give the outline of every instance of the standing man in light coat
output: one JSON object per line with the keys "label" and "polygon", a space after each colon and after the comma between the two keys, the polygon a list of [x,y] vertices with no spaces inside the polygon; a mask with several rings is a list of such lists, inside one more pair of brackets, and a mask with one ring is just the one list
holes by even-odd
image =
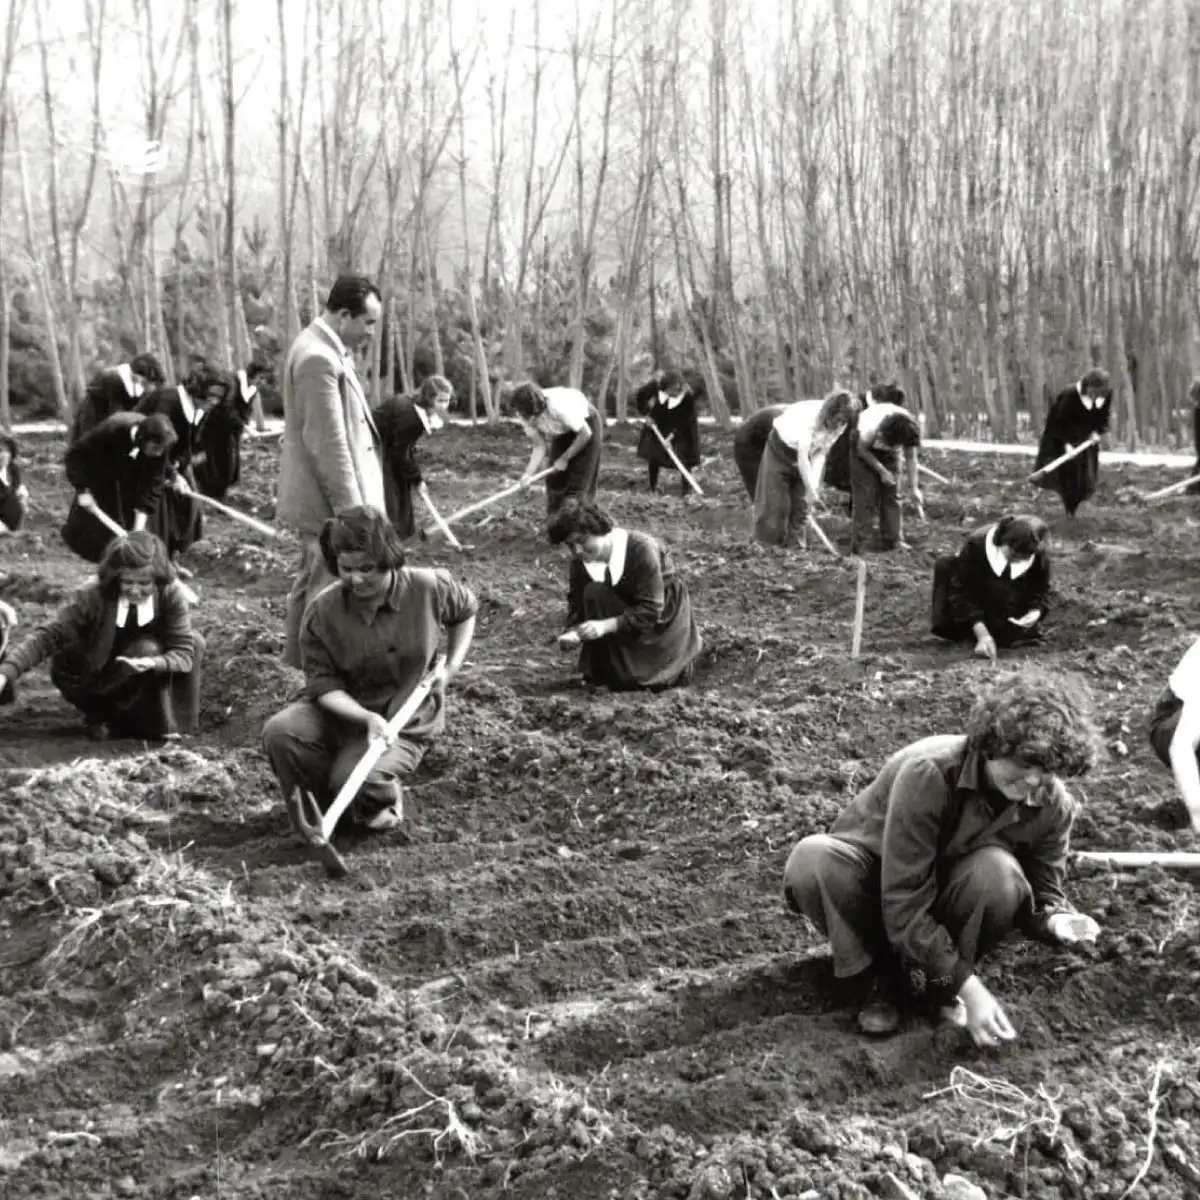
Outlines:
{"label": "standing man in light coat", "polygon": [[381,316],[380,291],[365,277],[343,275],[332,286],[324,311],[297,337],[288,354],[283,381],[284,431],[276,514],[277,520],[298,530],[302,538],[300,565],[288,599],[284,661],[300,668],[299,636],[302,617],[310,600],[332,580],[325,568],[317,540],[323,523],[341,509],[363,505],[385,508],[380,437],[354,366],[353,351],[369,341]]}

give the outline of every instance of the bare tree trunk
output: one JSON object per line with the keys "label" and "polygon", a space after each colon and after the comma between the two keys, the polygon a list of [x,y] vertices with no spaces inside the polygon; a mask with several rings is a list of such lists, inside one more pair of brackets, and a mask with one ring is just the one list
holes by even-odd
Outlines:
{"label": "bare tree trunk", "polygon": [[239,342],[237,318],[239,286],[236,256],[237,225],[236,219],[235,126],[236,105],[234,89],[232,33],[232,0],[221,0],[221,33],[223,53],[223,96],[225,196],[224,201],[224,257],[225,311],[229,329],[229,343],[233,361],[226,363],[228,367],[242,366],[248,357],[249,348]]}
{"label": "bare tree trunk", "polygon": [[57,404],[61,420],[69,427],[71,418],[71,405],[65,387],[58,345],[57,331],[49,278],[35,235],[28,177],[19,121],[15,112],[10,112],[10,118],[21,183],[21,195],[26,237],[26,247],[38,285],[42,301],[45,327],[45,350],[51,368]]}
{"label": "bare tree trunk", "polygon": [[10,402],[9,373],[11,346],[11,308],[12,298],[8,282],[4,256],[0,253],[0,427],[11,428],[13,423]]}
{"label": "bare tree trunk", "polygon": [[284,317],[283,329],[286,343],[289,347],[299,333],[299,321],[291,299],[294,293],[292,235],[292,221],[293,205],[289,197],[289,108],[287,44],[287,21],[285,15],[285,0],[277,0],[277,19],[280,59],[280,82],[278,124],[278,143],[279,161],[278,202],[282,272],[281,304]]}
{"label": "bare tree trunk", "polygon": [[[459,139],[458,170],[465,270],[464,283],[475,356],[475,380],[482,393],[486,419],[489,424],[497,418],[497,413],[491,390],[486,349],[483,341],[476,302],[470,232],[470,219],[467,188],[466,116],[463,98],[465,82],[453,36],[453,0],[447,0],[447,27],[455,86]],[[472,419],[474,419],[474,406],[472,402]]]}

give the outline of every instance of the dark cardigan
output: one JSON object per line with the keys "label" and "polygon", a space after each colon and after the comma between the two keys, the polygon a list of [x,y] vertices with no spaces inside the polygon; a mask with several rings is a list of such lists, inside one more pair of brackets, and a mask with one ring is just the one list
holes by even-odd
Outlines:
{"label": "dark cardigan", "polygon": [[[51,620],[37,628],[7,652],[0,671],[13,682],[49,658],[57,659],[70,674],[82,681],[101,674],[112,656],[116,631],[117,597],[105,596],[98,581],[93,581],[76,592]],[[173,674],[186,674],[192,670],[194,645],[188,605],[180,584],[172,581],[157,589],[155,622],[144,631],[162,644],[166,670]]]}

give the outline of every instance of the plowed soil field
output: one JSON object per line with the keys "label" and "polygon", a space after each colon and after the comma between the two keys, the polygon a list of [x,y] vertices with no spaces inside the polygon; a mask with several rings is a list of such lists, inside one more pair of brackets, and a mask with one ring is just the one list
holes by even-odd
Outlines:
{"label": "plowed soil field", "polygon": [[[781,866],[797,838],[823,828],[892,750],[929,733],[955,730],[992,667],[927,635],[931,561],[977,524],[1012,508],[1046,514],[1057,534],[1057,606],[1038,659],[1089,678],[1103,718],[1109,758],[1083,786],[1076,848],[1198,848],[1178,826],[1172,782],[1145,744],[1145,711],[1200,623],[1200,532],[1194,499],[1142,506],[1137,494],[1170,481],[1161,470],[1106,467],[1097,499],[1074,524],[1024,480],[1027,460],[928,453],[952,486],[926,486],[927,523],[909,519],[910,552],[871,558],[862,656],[850,659],[855,567],[820,551],[767,551],[753,545],[726,434],[708,430],[701,500],[648,494],[631,429],[609,433],[600,497],[622,523],[666,537],[687,574],[706,646],[691,687],[659,695],[615,695],[582,686],[552,641],[564,618],[566,563],[540,536],[541,496],[528,496],[465,529],[466,554],[418,543],[413,561],[448,566],[475,587],[482,605],[474,651],[451,691],[448,729],[414,780],[421,815],[410,845],[375,836],[343,844],[353,874],[333,882],[294,839],[258,744],[261,726],[299,681],[280,662],[283,608],[294,554],[216,516],[189,558],[209,648],[201,735],[170,748],[88,741],[42,669],[21,682],[18,706],[0,709],[0,1193],[7,1197],[312,1200],[339,1197],[525,1197],[539,1200],[914,1197],[1200,1197],[1200,901],[1186,877],[1075,866],[1071,893],[1106,929],[1096,948],[1072,953],[1013,940],[982,968],[1020,1032],[1003,1052],[977,1053],[959,1031],[917,1023],[885,1043],[862,1040],[818,938],[780,901]],[[56,531],[68,504],[59,442],[47,435],[26,441],[36,508],[28,531],[0,542],[0,592],[29,627],[46,618],[90,570],[67,554]],[[528,451],[516,429],[450,429],[425,448],[431,490],[445,512],[514,478]],[[247,445],[244,483],[228,500],[269,518],[278,444],[272,437]],[[836,493],[824,527],[844,549],[849,527]]]}

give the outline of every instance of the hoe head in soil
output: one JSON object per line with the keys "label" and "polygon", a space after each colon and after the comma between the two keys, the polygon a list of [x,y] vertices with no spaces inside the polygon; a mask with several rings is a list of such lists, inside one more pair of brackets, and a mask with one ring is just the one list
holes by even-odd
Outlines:
{"label": "hoe head in soil", "polygon": [[323,830],[323,815],[312,793],[296,788],[289,800],[295,826],[308,843],[315,856],[324,866],[329,875],[339,877],[349,874],[347,865]]}

